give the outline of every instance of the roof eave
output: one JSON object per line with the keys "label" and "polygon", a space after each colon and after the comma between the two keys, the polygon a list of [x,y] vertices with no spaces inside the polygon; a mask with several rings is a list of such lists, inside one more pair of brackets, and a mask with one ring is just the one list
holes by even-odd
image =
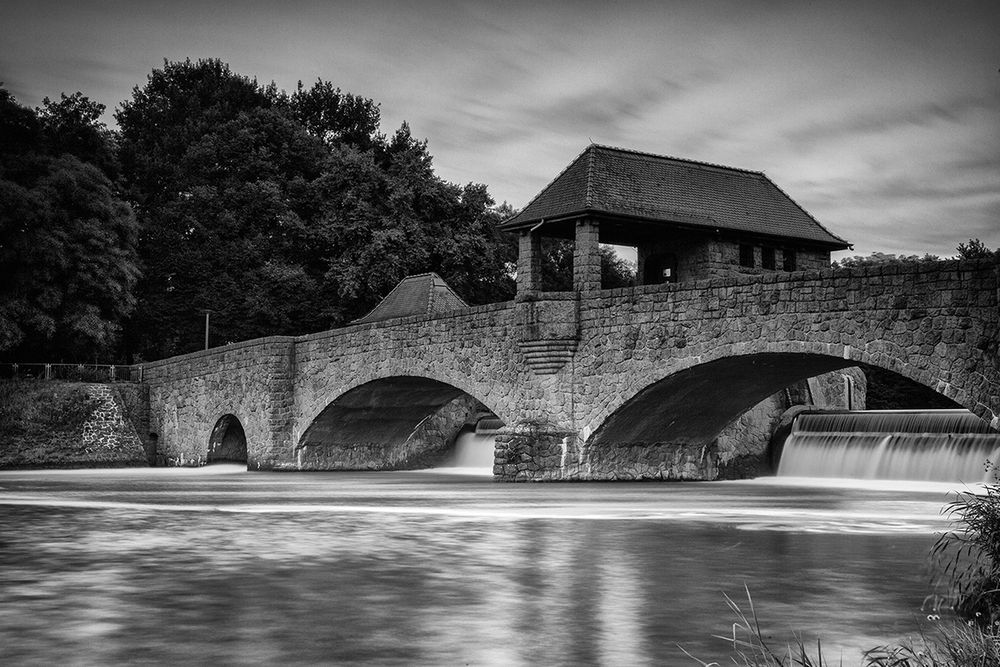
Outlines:
{"label": "roof eave", "polygon": [[551,224],[570,221],[587,217],[593,217],[611,222],[635,222],[648,225],[669,225],[678,229],[766,239],[776,241],[794,241],[807,245],[840,250],[849,249],[852,245],[825,230],[832,238],[828,240],[741,230],[724,227],[717,224],[713,219],[706,217],[704,221],[696,220],[692,217],[684,218],[678,217],[666,218],[614,212],[591,208],[561,214],[551,217],[538,217],[516,222],[512,219],[500,225],[501,230],[507,232],[516,232],[530,229],[541,224]]}

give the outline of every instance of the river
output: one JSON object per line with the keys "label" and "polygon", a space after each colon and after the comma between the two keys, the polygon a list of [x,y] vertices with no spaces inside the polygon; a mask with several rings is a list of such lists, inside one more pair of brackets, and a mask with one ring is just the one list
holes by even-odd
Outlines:
{"label": "river", "polygon": [[744,482],[499,484],[486,477],[442,471],[371,473],[251,473],[226,464],[209,468],[0,472],[0,664],[282,664],[361,663],[392,665],[698,665],[677,646],[706,661],[726,659],[729,644],[712,636],[730,634],[734,620],[723,594],[744,605],[748,586],[765,633],[779,645],[797,633],[809,644],[821,637],[825,656],[855,666],[863,649],[917,634],[929,588],[925,554],[946,522],[940,511],[950,497],[944,484],[771,478]]}

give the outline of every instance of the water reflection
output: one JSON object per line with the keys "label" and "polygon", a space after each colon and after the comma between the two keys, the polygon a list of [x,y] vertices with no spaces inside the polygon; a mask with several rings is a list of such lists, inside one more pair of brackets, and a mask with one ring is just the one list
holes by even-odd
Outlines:
{"label": "water reflection", "polygon": [[738,598],[748,583],[768,634],[787,639],[795,629],[807,637],[822,636],[825,649],[854,665],[861,649],[911,633],[927,588],[922,558],[943,522],[938,510],[946,499],[941,489],[848,489],[775,483],[506,485],[469,477],[408,473],[269,475],[220,471],[158,471],[0,474],[0,645],[4,663],[276,663],[371,662],[381,664],[692,664],[676,647],[677,642],[702,659],[721,658],[727,647],[712,634],[728,634],[732,622],[721,593]]}

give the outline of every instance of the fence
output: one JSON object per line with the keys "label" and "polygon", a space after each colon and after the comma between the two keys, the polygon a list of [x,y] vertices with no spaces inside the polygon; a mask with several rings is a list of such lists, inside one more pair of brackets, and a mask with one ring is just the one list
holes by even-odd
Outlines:
{"label": "fence", "polygon": [[5,363],[0,365],[0,378],[31,378],[43,380],[64,380],[94,382],[142,382],[143,369],[141,365],[72,364],[56,363],[49,364],[45,363]]}

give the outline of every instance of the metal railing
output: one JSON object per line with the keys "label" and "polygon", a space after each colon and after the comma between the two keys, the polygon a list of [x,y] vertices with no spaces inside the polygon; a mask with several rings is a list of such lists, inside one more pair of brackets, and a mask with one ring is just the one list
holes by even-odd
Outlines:
{"label": "metal railing", "polygon": [[89,382],[142,382],[143,370],[141,365],[76,364],[56,363],[2,363],[0,367],[0,378],[30,378],[44,380],[65,380]]}

